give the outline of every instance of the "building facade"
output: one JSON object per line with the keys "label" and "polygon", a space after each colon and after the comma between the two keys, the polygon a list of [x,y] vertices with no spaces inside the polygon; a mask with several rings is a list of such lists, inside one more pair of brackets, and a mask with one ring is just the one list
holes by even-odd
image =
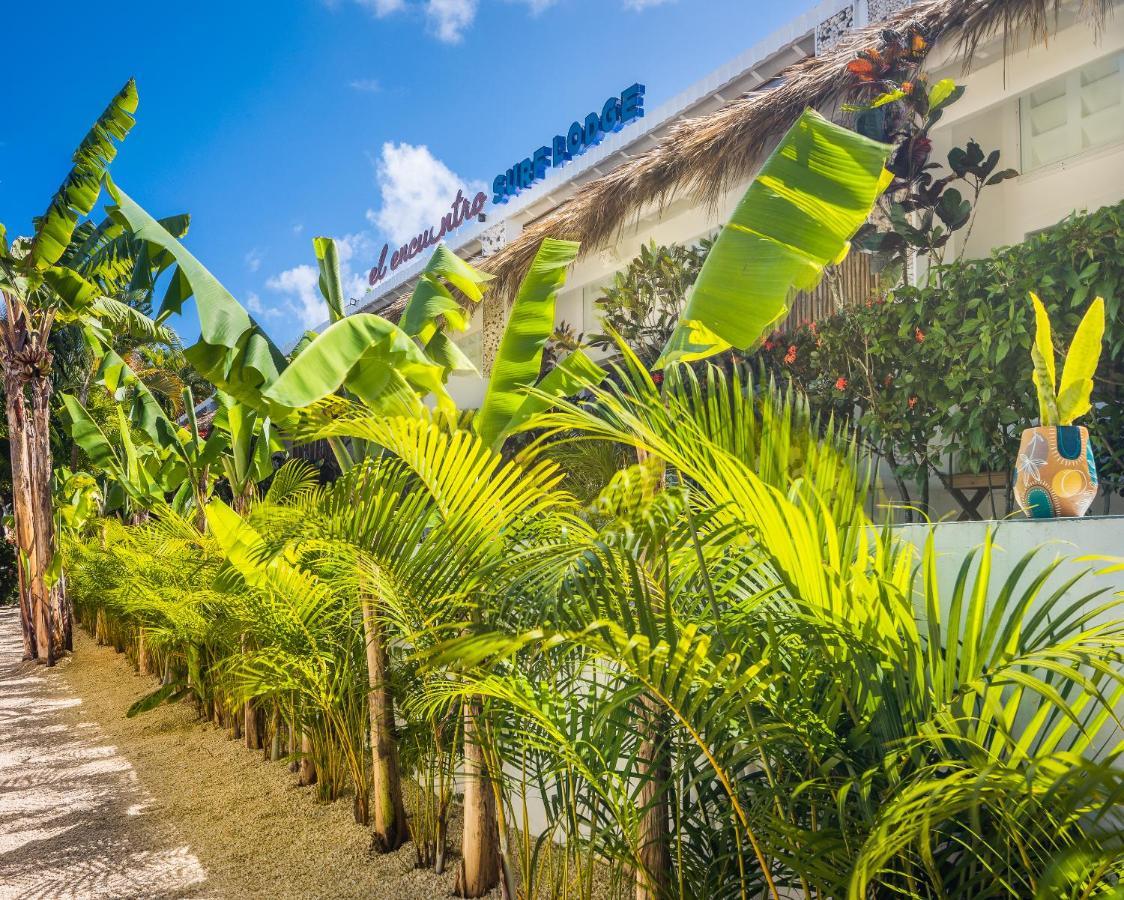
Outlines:
{"label": "building facade", "polygon": [[[1103,21],[1092,21],[1077,2],[1062,2],[1057,18],[1048,22],[1048,41],[1025,25],[1013,30],[994,28],[973,45],[968,68],[962,43],[954,37],[938,39],[924,64],[931,81],[951,76],[966,90],[932,131],[934,161],[944,161],[949,149],[972,140],[1001,153],[1001,166],[1017,168],[1019,175],[989,189],[981,200],[973,227],[957,232],[950,254],[969,258],[987,255],[996,247],[1017,243],[1075,212],[1088,211],[1124,200],[1124,1],[1108,2]],[[824,0],[659,107],[645,109],[558,168],[533,158],[529,186],[497,203],[478,195],[460,227],[443,238],[454,251],[484,268],[527,230],[550,221],[585,192],[677,134],[740,101],[775,90],[810,59],[847,47],[848,37],[889,17],[932,16],[941,4],[934,0],[912,6],[905,0]],[[557,303],[557,320],[584,334],[598,330],[595,300],[647,242],[691,244],[716,232],[730,215],[753,175],[746,173],[705,198],[686,187],[634,208],[609,240],[584,245]],[[501,298],[478,305],[468,330],[455,339],[483,375],[453,375],[449,389],[461,406],[478,405],[504,324],[506,305]],[[396,317],[429,253],[417,253],[392,271],[376,271],[378,285],[350,308]],[[820,111],[831,117],[840,111],[837,103]],[[857,268],[849,276],[858,280],[870,276]],[[943,5],[967,10],[969,4],[954,1]],[[980,5],[1002,6],[999,0],[981,0]],[[520,177],[518,164],[506,174]],[[849,265],[866,266],[860,258]]]}

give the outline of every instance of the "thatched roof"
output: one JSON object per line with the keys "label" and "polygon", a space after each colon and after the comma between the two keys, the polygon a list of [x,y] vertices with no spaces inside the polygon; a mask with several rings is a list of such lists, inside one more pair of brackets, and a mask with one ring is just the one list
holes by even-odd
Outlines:
{"label": "thatched roof", "polygon": [[[677,123],[658,147],[631,159],[605,175],[583,186],[576,194],[525,228],[521,235],[480,265],[497,278],[492,290],[509,297],[544,238],[549,237],[581,241],[583,254],[607,245],[643,208],[668,203],[676,195],[689,194],[708,202],[733,185],[751,177],[776,138],[788,128],[807,107],[825,109],[837,105],[855,82],[846,67],[860,49],[884,47],[882,32],[888,28],[902,30],[913,24],[931,41],[954,40],[957,56],[968,64],[977,45],[998,36],[1005,39],[1024,26],[1038,39],[1055,27],[1063,0],[927,0],[907,7],[888,20],[849,32],[834,48],[788,67],[780,74],[781,84],[769,90],[747,94],[713,113]],[[1099,25],[1104,19],[1109,0],[1081,0],[1081,11]]]}

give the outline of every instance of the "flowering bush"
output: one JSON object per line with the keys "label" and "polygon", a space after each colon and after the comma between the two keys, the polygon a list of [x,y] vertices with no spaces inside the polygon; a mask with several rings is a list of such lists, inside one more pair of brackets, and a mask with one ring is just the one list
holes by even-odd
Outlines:
{"label": "flowering bush", "polygon": [[[900,287],[887,298],[848,308],[818,323],[803,323],[788,332],[771,335],[760,352],[776,375],[791,378],[820,410],[855,421],[867,446],[892,465],[903,495],[925,507],[925,488],[931,475],[944,480],[953,472],[1011,471],[1022,429],[1034,423],[1039,412],[1029,378],[1027,357],[1034,332],[1026,300],[1030,289],[1038,292],[1058,327],[1058,340],[1067,342],[1091,296],[1102,295],[1106,302],[1105,346],[1089,421],[1102,480],[1108,489],[1124,490],[1124,236],[1121,231],[1124,203],[1070,219],[1020,244],[997,251],[987,258],[942,266],[939,285]],[[921,492],[909,491],[907,482],[917,482]]]}

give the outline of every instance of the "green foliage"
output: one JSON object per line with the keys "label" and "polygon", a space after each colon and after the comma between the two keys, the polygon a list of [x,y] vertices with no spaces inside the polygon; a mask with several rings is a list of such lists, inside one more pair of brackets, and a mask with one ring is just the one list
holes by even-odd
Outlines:
{"label": "green foliage", "polygon": [[[974,210],[984,188],[1017,176],[1015,169],[997,170],[1001,153],[997,149],[986,154],[978,143],[970,139],[965,147],[954,147],[947,155],[948,174],[937,176],[940,164],[931,160],[932,143],[929,132],[943,117],[945,110],[963,96],[964,88],[947,77],[930,86],[927,75],[918,70],[925,56],[925,46],[921,50],[884,54],[875,59],[857,60],[851,68],[860,75],[859,96],[877,92],[871,101],[851,107],[857,114],[856,127],[861,133],[896,146],[887,167],[894,177],[878,202],[879,216],[860,227],[854,245],[874,256],[876,268],[886,272],[888,284],[908,278],[911,257],[922,257],[938,265],[945,260],[946,248],[954,233],[966,227],[971,231]],[[914,34],[910,41],[926,44],[924,37]]]}
{"label": "green foliage", "polygon": [[688,295],[714,242],[708,239],[689,247],[681,245],[657,246],[654,241],[641,247],[639,255],[631,261],[625,270],[616,274],[613,282],[595,302],[601,323],[605,330],[586,335],[589,345],[603,350],[612,351],[617,343],[613,335],[619,335],[646,365],[653,366],[674,331]]}
{"label": "green foliage", "polygon": [[662,353],[661,362],[698,360],[732,347],[747,350],[783,316],[792,291],[815,287],[827,265],[840,262],[850,247],[849,241],[868,216],[891,177],[884,166],[891,148],[828,121],[810,109],[788,131],[758,173],[729,221],[719,235],[700,272],[679,325]]}
{"label": "green foliage", "polygon": [[953,472],[1012,471],[1021,431],[1042,415],[1027,372],[1035,326],[1025,301],[1032,290],[1040,297],[1061,342],[1073,335],[1092,297],[1105,298],[1104,349],[1094,381],[1091,410],[1083,421],[1090,429],[1102,484],[1121,485],[1124,471],[1124,378],[1120,362],[1124,357],[1124,231],[1121,227],[1124,204],[1069,218],[1013,247],[1000,248],[984,259],[962,261],[942,267],[937,280],[927,286],[902,286],[888,298],[848,307],[824,320],[769,337],[763,354],[781,377],[792,377],[817,408],[855,421],[866,444],[894,465],[903,480],[948,476],[939,460],[951,453]]}
{"label": "green foliage", "polygon": [[115,141],[122,141],[134,125],[133,113],[137,110],[138,98],[135,82],[130,79],[103,112],[72,156],[73,167],[51,201],[44,215],[37,219],[28,259],[37,267],[43,269],[57,263],[70,244],[78,221],[91,213],[100,193],[102,180],[116,154]]}

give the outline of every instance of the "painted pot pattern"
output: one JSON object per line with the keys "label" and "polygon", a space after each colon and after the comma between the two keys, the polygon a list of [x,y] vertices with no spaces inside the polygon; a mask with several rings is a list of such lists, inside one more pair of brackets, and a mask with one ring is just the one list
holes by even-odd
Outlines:
{"label": "painted pot pattern", "polygon": [[1092,504],[1098,489],[1098,480],[1094,459],[1086,427],[1070,426],[1042,426],[1027,429],[1023,432],[1016,465],[1015,498],[1026,515],[1033,518],[1074,517],[1083,516]]}

